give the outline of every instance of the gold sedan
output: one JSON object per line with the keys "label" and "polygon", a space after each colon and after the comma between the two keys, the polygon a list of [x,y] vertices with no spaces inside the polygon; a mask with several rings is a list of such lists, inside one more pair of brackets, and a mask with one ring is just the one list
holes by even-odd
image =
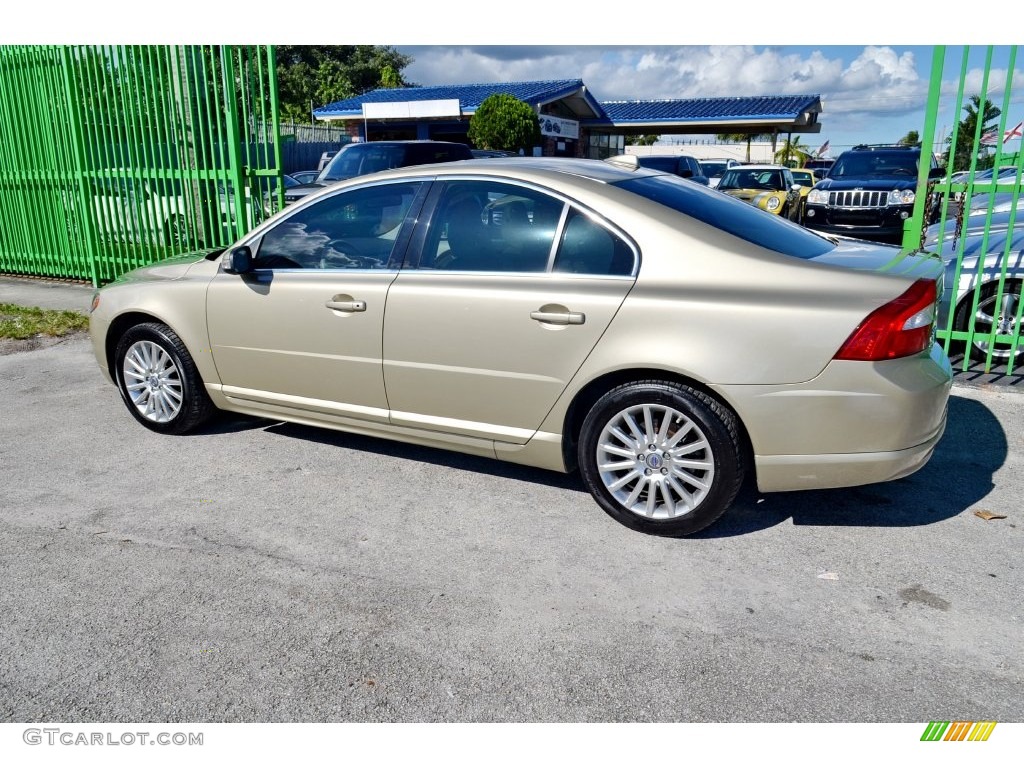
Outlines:
{"label": "gold sedan", "polygon": [[579,475],[599,505],[622,524],[647,533],[678,536],[702,530],[727,510],[748,476],[764,491],[841,487],[891,480],[910,474],[927,462],[943,432],[952,371],[932,333],[942,262],[926,253],[904,255],[889,246],[828,239],[709,188],[628,163],[546,158],[501,158],[390,170],[340,183],[287,208],[223,251],[190,254],[129,273],[96,293],[90,329],[97,360],[137,422],[157,432],[179,434],[192,430],[222,410],[440,447]]}

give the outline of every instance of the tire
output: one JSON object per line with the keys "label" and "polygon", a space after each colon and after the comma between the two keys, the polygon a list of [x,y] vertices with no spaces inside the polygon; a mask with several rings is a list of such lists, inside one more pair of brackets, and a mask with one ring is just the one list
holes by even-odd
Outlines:
{"label": "tire", "polygon": [[185,218],[180,215],[173,215],[165,222],[164,229],[164,244],[168,246],[188,247],[189,241],[189,235]]}
{"label": "tire", "polygon": [[676,537],[689,535],[709,527],[729,508],[741,486],[744,472],[737,420],[733,413],[708,395],[688,387],[669,382],[652,380],[623,384],[609,391],[596,402],[584,420],[578,443],[578,460],[584,484],[597,502],[610,516],[629,528],[651,534]]}
{"label": "tire", "polygon": [[[1007,279],[1004,283],[1002,306],[996,311],[995,302],[997,295],[998,283],[993,281],[982,286],[979,295],[974,327],[975,337],[968,346],[968,353],[972,359],[983,361],[987,359],[990,344],[987,340],[978,338],[977,334],[986,334],[991,332],[994,320],[999,332],[1009,334],[1020,333],[1021,327],[1015,323],[1021,300],[1022,288],[1022,279]],[[968,293],[959,303],[953,325],[957,331],[969,331],[971,306],[973,299],[972,293]],[[997,342],[992,349],[992,362],[1005,365],[1011,359],[1011,345]],[[1013,360],[1014,368],[1024,364],[1024,339],[1018,345]]]}
{"label": "tire", "polygon": [[115,380],[125,405],[136,420],[153,431],[168,434],[183,434],[195,428],[210,418],[216,410],[207,393],[193,361],[181,339],[168,327],[159,323],[144,323],[131,327],[119,340],[115,351],[114,364]]}

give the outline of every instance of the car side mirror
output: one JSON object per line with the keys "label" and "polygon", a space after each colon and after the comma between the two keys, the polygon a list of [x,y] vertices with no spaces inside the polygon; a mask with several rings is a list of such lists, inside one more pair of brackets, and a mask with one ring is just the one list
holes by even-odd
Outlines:
{"label": "car side mirror", "polygon": [[247,246],[240,246],[226,253],[222,258],[222,266],[225,272],[229,274],[245,274],[253,270],[253,260],[251,249]]}
{"label": "car side mirror", "polygon": [[940,168],[932,168],[929,170],[928,179],[930,180],[941,179],[945,177],[945,173],[944,169]]}
{"label": "car side mirror", "polygon": [[688,179],[693,177],[694,175],[693,171],[689,169],[684,169],[678,172],[680,177]]}

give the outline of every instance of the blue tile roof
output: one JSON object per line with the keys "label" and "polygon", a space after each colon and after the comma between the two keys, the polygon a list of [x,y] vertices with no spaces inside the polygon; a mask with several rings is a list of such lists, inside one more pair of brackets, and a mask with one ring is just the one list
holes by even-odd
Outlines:
{"label": "blue tile roof", "polygon": [[612,122],[618,124],[632,122],[702,122],[722,120],[749,120],[794,119],[807,109],[819,103],[820,96],[813,95],[710,98],[667,100],[625,101],[600,102],[602,108]]}
{"label": "blue tile roof", "polygon": [[434,86],[375,90],[358,96],[332,103],[314,110],[315,117],[344,117],[361,115],[363,103],[389,103],[411,101],[458,99],[463,112],[474,112],[487,97],[497,93],[508,93],[529,104],[546,103],[575,93],[584,87],[582,79]]}

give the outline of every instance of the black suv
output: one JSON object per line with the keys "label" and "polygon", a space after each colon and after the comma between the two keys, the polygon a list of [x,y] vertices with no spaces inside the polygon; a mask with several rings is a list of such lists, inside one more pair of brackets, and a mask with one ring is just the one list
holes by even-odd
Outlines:
{"label": "black suv", "polygon": [[703,170],[699,161],[695,157],[684,155],[649,155],[645,156],[637,156],[638,164],[642,167],[668,172],[704,185],[708,185],[709,181]]}
{"label": "black suv", "polygon": [[[807,195],[803,223],[808,228],[829,233],[898,244],[902,242],[904,222],[913,212],[921,151],[919,147],[898,145],[860,145],[841,154],[830,170],[827,178],[816,184]],[[939,179],[944,173],[930,153],[929,179]]]}
{"label": "black suv", "polygon": [[425,140],[391,141],[362,142],[345,145],[322,170],[314,182],[290,188],[285,192],[285,205],[289,204],[332,184],[349,178],[399,167],[473,159],[470,147],[461,143]]}

